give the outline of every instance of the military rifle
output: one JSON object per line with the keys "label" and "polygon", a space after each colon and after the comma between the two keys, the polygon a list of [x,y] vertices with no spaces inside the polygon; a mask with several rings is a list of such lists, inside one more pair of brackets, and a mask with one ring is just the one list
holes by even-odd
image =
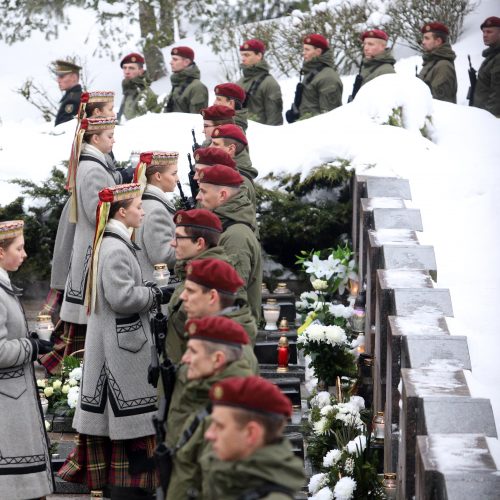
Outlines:
{"label": "military rifle", "polygon": [[183,210],[190,210],[196,207],[196,203],[193,198],[189,198],[184,194],[181,183],[177,180],[177,187],[179,191],[181,200],[181,205]]}
{"label": "military rifle", "polygon": [[193,140],[193,144],[192,149],[193,153],[198,149],[202,147],[197,141],[194,128],[193,130],[192,128],[191,132]]}
{"label": "military rifle", "polygon": [[297,84],[296,88],[293,102],[290,109],[286,111],[285,116],[288,123],[293,123],[300,118],[300,113],[299,109],[302,99],[304,84],[302,83],[302,79],[303,73],[301,69],[300,74],[299,81]]}
{"label": "military rifle", "polygon": [[363,81],[363,77],[361,76],[361,72],[363,64],[361,61],[361,64],[359,68],[359,71],[355,78],[351,95],[348,98],[348,103],[353,101],[360,88],[362,85]]}
{"label": "military rifle", "polygon": [[468,73],[470,82],[470,86],[468,90],[467,97],[467,98],[469,102],[469,106],[473,106],[474,101],[474,97],[477,80],[477,72],[473,67],[471,63],[471,59],[469,54],[468,57],[469,66]]}
{"label": "military rifle", "polygon": [[194,179],[195,172],[196,172],[195,168],[195,164],[193,164],[191,157],[189,153],[187,154],[190,170],[188,175],[189,183],[193,200],[195,200],[197,195],[198,195],[199,190],[199,186],[197,180]]}

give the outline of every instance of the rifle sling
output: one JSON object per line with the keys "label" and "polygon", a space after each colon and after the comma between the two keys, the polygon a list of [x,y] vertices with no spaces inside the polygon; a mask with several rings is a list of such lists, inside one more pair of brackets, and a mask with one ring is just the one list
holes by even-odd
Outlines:
{"label": "rifle sling", "polygon": [[189,426],[182,434],[173,450],[171,450],[172,456],[188,442],[200,424],[210,413],[210,407],[206,407],[199,411]]}
{"label": "rifle sling", "polygon": [[[179,91],[178,97],[180,98],[183,94],[187,88],[187,87],[196,79],[192,77],[188,77],[180,88]],[[173,106],[173,98],[174,90],[178,87],[174,86],[172,89],[169,99],[167,103],[166,108],[167,110],[171,110]]]}
{"label": "rifle sling", "polygon": [[262,82],[269,76],[270,76],[269,73],[265,73],[264,75],[253,81],[246,95],[245,101],[243,107],[246,108],[250,99],[257,91]]}
{"label": "rifle sling", "polygon": [[172,215],[176,213],[175,209],[174,209],[168,205],[165,201],[161,200],[159,197],[154,195],[150,193],[144,193],[142,197],[142,200],[153,200],[158,202],[164,206],[167,210],[168,212],[172,214]]}

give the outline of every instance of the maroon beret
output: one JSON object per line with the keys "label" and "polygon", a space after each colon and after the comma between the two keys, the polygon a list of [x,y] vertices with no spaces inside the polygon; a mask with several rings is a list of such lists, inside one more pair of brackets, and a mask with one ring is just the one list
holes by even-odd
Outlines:
{"label": "maroon beret", "polygon": [[264,54],[266,48],[264,42],[258,39],[252,39],[245,41],[240,47],[240,51],[253,51],[255,52]]}
{"label": "maroon beret", "polygon": [[204,108],[200,112],[205,120],[214,120],[212,121],[232,119],[235,115],[235,110],[227,106],[221,105],[215,105]]}
{"label": "maroon beret", "polygon": [[448,35],[449,34],[449,30],[447,26],[442,23],[438,22],[429,22],[431,23],[427,23],[422,27],[421,32],[425,34],[425,33],[430,32],[439,32],[444,33]]}
{"label": "maroon beret", "polygon": [[329,48],[329,43],[327,39],[323,36],[319,34],[311,34],[307,36],[303,39],[303,43],[309,45],[319,48],[325,51]]}
{"label": "maroon beret", "polygon": [[143,64],[145,63],[145,59],[144,58],[141,54],[137,53],[130,53],[123,58],[120,63],[120,67],[124,68],[123,67],[124,64],[135,63],[139,64]]}
{"label": "maroon beret", "polygon": [[362,42],[363,41],[367,38],[375,38],[387,41],[389,37],[387,33],[382,30],[376,29],[372,29],[374,30],[369,30],[364,32],[361,37]]}
{"label": "maroon beret", "polygon": [[500,27],[500,18],[498,17],[493,16],[489,17],[481,24],[480,29],[494,27]]}
{"label": "maroon beret", "polygon": [[215,147],[208,147],[206,148],[199,148],[195,151],[194,156],[196,164],[210,165],[210,166],[218,164],[227,166],[231,168],[236,169],[236,163],[231,157],[224,149]]}
{"label": "maroon beret", "polygon": [[210,258],[205,259],[192,260],[186,267],[186,279],[211,289],[215,289],[223,293],[234,295],[244,285],[244,281],[239,275],[233,266],[226,262],[218,259]]}
{"label": "maroon beret", "polygon": [[216,127],[212,132],[212,138],[226,138],[235,140],[241,143],[246,146],[248,145],[247,139],[244,133],[240,127],[236,125],[232,124],[224,124]]}
{"label": "maroon beret", "polygon": [[225,84],[220,84],[215,87],[214,91],[216,95],[225,97],[229,99],[235,99],[243,103],[245,100],[246,94],[244,89],[238,85],[233,83],[223,83]]}
{"label": "maroon beret", "polygon": [[199,174],[199,183],[213,184],[218,186],[239,187],[243,182],[243,178],[238,171],[227,166],[223,165],[216,165],[203,169]]}
{"label": "maroon beret", "polygon": [[238,323],[233,320],[223,316],[208,316],[203,318],[188,320],[185,325],[185,330],[188,334],[190,339],[196,339],[220,343],[236,345],[245,345],[249,344],[249,340],[248,335],[243,327]]}
{"label": "maroon beret", "polygon": [[188,211],[182,210],[177,211],[173,218],[174,222],[177,226],[183,226],[192,227],[211,230],[217,232],[222,233],[223,230],[221,221],[217,215],[210,211],[205,209],[193,209]]}
{"label": "maroon beret", "polygon": [[230,377],[214,384],[210,389],[209,396],[214,405],[221,405],[235,407],[257,412],[289,418],[292,413],[292,407],[290,399],[282,393],[280,389],[273,383],[261,377],[252,375],[247,377]]}
{"label": "maroon beret", "polygon": [[190,47],[184,46],[181,46],[177,47],[173,47],[171,51],[171,55],[179,56],[185,58],[189,59],[193,62],[195,56],[194,52]]}

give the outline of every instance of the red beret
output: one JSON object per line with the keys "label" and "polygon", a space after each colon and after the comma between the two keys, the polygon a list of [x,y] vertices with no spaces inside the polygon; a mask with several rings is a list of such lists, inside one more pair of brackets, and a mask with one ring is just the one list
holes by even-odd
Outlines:
{"label": "red beret", "polygon": [[382,30],[377,29],[373,29],[365,32],[362,34],[361,39],[363,41],[367,38],[375,38],[387,41],[389,37],[387,33]]}
{"label": "red beret", "polygon": [[325,51],[330,48],[329,47],[329,43],[327,39],[323,36],[319,34],[310,34],[303,39],[303,43],[306,44],[319,48]]}
{"label": "red beret", "polygon": [[216,232],[222,233],[223,229],[222,224],[218,216],[206,209],[193,209],[188,211],[182,210],[177,211],[173,218],[174,222],[177,226],[185,226],[212,230]]}
{"label": "red beret", "polygon": [[205,120],[211,120],[215,121],[220,120],[225,120],[233,118],[235,115],[235,110],[227,106],[221,105],[215,105],[202,109],[200,112]]}
{"label": "red beret", "polygon": [[186,279],[211,289],[215,289],[223,293],[235,295],[239,289],[244,285],[244,282],[235,269],[228,263],[218,259],[208,258],[206,259],[200,259],[191,261],[186,268]]}
{"label": "red beret", "polygon": [[243,103],[245,100],[246,94],[244,89],[238,85],[233,83],[223,83],[225,84],[220,84],[215,87],[214,91],[216,95],[225,97],[229,99],[235,99]]}
{"label": "red beret", "polygon": [[226,124],[216,127],[212,132],[212,138],[226,138],[235,140],[247,146],[248,144],[247,138],[242,130],[239,126],[232,124]]}
{"label": "red beret", "polygon": [[421,31],[422,33],[433,32],[439,32],[444,33],[448,35],[449,34],[449,30],[447,26],[442,23],[438,22],[429,22],[431,23],[427,23],[422,27]]}
{"label": "red beret", "polygon": [[292,411],[292,407],[290,399],[282,393],[280,389],[273,383],[263,378],[256,376],[250,376],[246,377],[230,377],[214,384],[210,389],[209,396],[214,405],[221,405],[241,408],[251,411],[290,418]]}
{"label": "red beret", "polygon": [[213,147],[209,147],[205,148],[199,148],[195,151],[194,156],[196,164],[213,165],[218,164],[227,166],[231,168],[236,169],[236,163],[226,151],[221,148]]}
{"label": "red beret", "polygon": [[184,46],[181,46],[177,47],[173,47],[171,51],[171,55],[174,55],[182,57],[189,59],[193,62],[195,56],[194,52],[190,47]]}
{"label": "red beret", "polygon": [[141,54],[137,53],[130,53],[123,58],[120,63],[120,67],[124,68],[123,67],[124,64],[135,63],[139,64],[143,64],[145,63],[145,59],[144,58]]}
{"label": "red beret", "polygon": [[188,334],[190,339],[196,339],[220,343],[238,345],[245,345],[249,344],[249,338],[244,328],[238,323],[233,320],[223,316],[209,316],[202,318],[188,320],[185,325],[185,330]]}
{"label": "red beret", "polygon": [[252,39],[245,41],[240,47],[240,51],[252,51],[264,54],[266,48],[264,42],[258,39]]}
{"label": "red beret", "polygon": [[480,29],[494,27],[500,27],[500,18],[498,17],[493,16],[489,17],[481,24]]}
{"label": "red beret", "polygon": [[213,184],[219,186],[237,187],[243,183],[243,178],[238,171],[227,166],[218,164],[202,170],[199,174],[199,183]]}

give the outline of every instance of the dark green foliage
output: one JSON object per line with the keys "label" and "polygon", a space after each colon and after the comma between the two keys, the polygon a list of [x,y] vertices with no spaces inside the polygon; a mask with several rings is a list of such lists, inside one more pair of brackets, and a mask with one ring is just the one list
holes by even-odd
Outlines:
{"label": "dark green foliage", "polygon": [[346,168],[347,162],[338,166],[330,164],[322,165],[312,170],[310,175],[301,182],[299,174],[293,175],[288,174],[282,175],[272,173],[265,177],[266,184],[272,183],[276,188],[269,189],[257,184],[257,208],[262,244],[265,251],[286,267],[294,267],[295,257],[302,250],[309,251],[315,248],[330,248],[344,241],[350,231],[351,213],[351,204],[349,190],[349,179],[351,174]]}
{"label": "dark green foliage", "polygon": [[16,274],[16,283],[25,285],[36,280],[50,279],[51,266],[50,265],[57,228],[61,212],[68,195],[64,188],[66,174],[54,166],[49,178],[39,185],[30,180],[16,179],[10,181],[22,187],[23,194],[29,198],[30,206],[25,210],[25,197],[20,197],[4,207],[0,207],[0,220],[25,219],[25,248],[28,255],[28,259]]}

